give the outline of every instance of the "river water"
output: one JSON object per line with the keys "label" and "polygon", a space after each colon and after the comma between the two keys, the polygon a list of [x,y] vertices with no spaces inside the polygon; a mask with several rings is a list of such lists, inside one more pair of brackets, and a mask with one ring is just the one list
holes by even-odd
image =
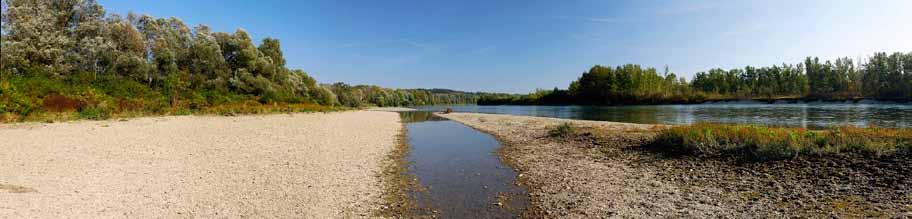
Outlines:
{"label": "river water", "polygon": [[442,218],[512,218],[518,216],[528,204],[528,196],[525,189],[514,184],[517,173],[509,167],[503,164],[495,151],[502,145],[492,136],[478,131],[459,123],[435,116],[428,112],[402,112],[401,116],[406,124],[406,135],[410,150],[407,156],[409,163],[409,170],[417,179],[421,188],[411,194],[423,215],[432,215]]}
{"label": "river water", "polygon": [[469,112],[518,115],[621,122],[649,124],[689,124],[701,122],[716,123],[758,124],[774,126],[817,128],[850,125],[861,127],[875,126],[879,127],[912,128],[912,104],[894,104],[880,103],[868,104],[832,103],[763,104],[759,103],[710,103],[708,104],[678,105],[609,106],[506,106],[455,105],[423,106],[415,108],[427,111],[441,111],[449,107],[458,112]]}

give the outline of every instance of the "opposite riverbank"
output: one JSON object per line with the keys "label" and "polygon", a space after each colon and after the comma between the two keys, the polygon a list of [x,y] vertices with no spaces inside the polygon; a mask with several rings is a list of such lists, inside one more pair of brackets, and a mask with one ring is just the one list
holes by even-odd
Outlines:
{"label": "opposite riverbank", "polygon": [[0,125],[0,172],[0,218],[97,217],[166,217],[171,218],[194,217],[302,217],[306,218],[371,217],[387,205],[384,173],[395,159],[402,131],[399,115],[391,112],[349,111],[348,112],[230,116],[181,116],[138,118],[129,120],[79,121],[52,124],[28,123]]}
{"label": "opposite riverbank", "polygon": [[[790,159],[778,161],[746,163],[722,159],[707,159],[683,156],[669,157],[644,148],[663,126],[489,114],[453,113],[439,115],[462,123],[497,136],[504,146],[499,152],[508,163],[520,173],[519,182],[529,188],[532,205],[524,215],[530,217],[587,218],[605,216],[634,217],[802,217],[905,217],[912,216],[912,181],[907,176],[912,174],[912,162],[906,157],[889,156],[874,158],[847,156]],[[553,131],[567,122],[577,129],[574,134],[555,137]]]}

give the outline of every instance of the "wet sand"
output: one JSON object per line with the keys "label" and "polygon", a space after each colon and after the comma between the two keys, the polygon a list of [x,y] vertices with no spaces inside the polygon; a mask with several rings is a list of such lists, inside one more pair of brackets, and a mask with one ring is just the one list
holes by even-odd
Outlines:
{"label": "wet sand", "polygon": [[55,218],[64,217],[87,218],[111,217],[153,218],[228,217],[333,218],[370,217],[383,206],[381,174],[389,156],[396,147],[402,128],[398,114],[390,112],[359,111],[354,112],[260,115],[232,117],[194,116],[138,118],[127,121],[81,121],[52,124],[29,123],[0,125],[0,218]]}

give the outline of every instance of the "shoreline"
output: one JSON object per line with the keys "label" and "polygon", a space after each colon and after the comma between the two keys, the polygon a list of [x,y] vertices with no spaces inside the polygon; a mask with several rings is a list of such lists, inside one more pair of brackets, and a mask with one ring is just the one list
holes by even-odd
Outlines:
{"label": "shoreline", "polygon": [[759,105],[782,104],[813,104],[817,103],[830,104],[912,104],[912,100],[902,99],[886,99],[864,98],[842,99],[818,99],[796,98],[780,98],[766,99],[761,98],[757,99],[713,99],[701,101],[689,102],[646,103],[614,104],[608,104],[604,105],[598,104],[570,103],[572,104],[522,104],[486,103],[474,104],[480,106],[576,106],[599,107],[624,106],[650,106],[673,105],[689,105],[712,104],[755,104]]}
{"label": "shoreline", "polygon": [[400,131],[396,138],[396,146],[387,156],[384,161],[383,171],[381,175],[383,190],[382,196],[383,200],[382,206],[376,210],[374,216],[378,216],[388,218],[417,217],[421,209],[417,209],[417,201],[412,199],[409,193],[417,191],[420,186],[415,176],[408,171],[409,165],[407,156],[411,149],[407,139],[407,135],[406,122],[402,120],[398,112],[409,111],[396,109],[391,111],[387,109],[377,110],[377,111],[392,112],[396,113],[400,118]]}
{"label": "shoreline", "polygon": [[[855,157],[805,158],[775,162],[740,164],[735,162],[689,157],[664,157],[644,150],[640,147],[651,139],[662,126],[492,114],[452,113],[439,115],[496,136],[504,145],[498,152],[507,163],[523,175],[518,181],[530,191],[531,209],[523,214],[527,217],[596,217],[603,216],[626,217],[811,217],[825,215],[844,217],[912,217],[912,180],[908,179],[911,163],[908,158],[896,157],[869,159]],[[565,138],[548,137],[547,130],[566,122],[572,123],[583,134]]]}
{"label": "shoreline", "polygon": [[380,209],[390,208],[386,196],[387,179],[383,175],[397,154],[402,125],[396,112],[348,111],[344,112],[225,116],[189,116],[147,117],[128,120],[81,121],[49,124],[37,123],[0,125],[0,149],[8,152],[0,155],[0,199],[0,217],[57,217],[61,215],[91,217],[375,217]]}

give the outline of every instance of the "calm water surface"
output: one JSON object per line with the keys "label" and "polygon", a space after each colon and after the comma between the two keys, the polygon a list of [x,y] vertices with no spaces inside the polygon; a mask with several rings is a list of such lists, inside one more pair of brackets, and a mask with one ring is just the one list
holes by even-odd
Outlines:
{"label": "calm water surface", "polygon": [[779,104],[734,103],[719,104],[714,104],[634,106],[606,106],[602,107],[586,106],[486,106],[472,105],[428,106],[416,107],[420,110],[440,111],[449,107],[458,112],[469,112],[503,114],[609,121],[651,124],[688,124],[700,122],[723,123],[758,124],[795,127],[816,128],[845,125],[850,125],[866,127],[872,124],[881,127],[895,127],[908,128],[912,127],[912,104],[877,104],[823,103]]}
{"label": "calm water surface", "polygon": [[[525,189],[514,185],[517,173],[503,164],[494,151],[501,146],[494,137],[456,122],[437,117],[428,112],[405,112],[401,114],[406,124],[408,142],[410,149],[407,159],[410,163],[409,171],[415,175],[423,188],[412,194],[421,209],[433,209],[440,218],[512,218],[519,215],[528,202]],[[503,206],[496,205],[499,201]]]}

